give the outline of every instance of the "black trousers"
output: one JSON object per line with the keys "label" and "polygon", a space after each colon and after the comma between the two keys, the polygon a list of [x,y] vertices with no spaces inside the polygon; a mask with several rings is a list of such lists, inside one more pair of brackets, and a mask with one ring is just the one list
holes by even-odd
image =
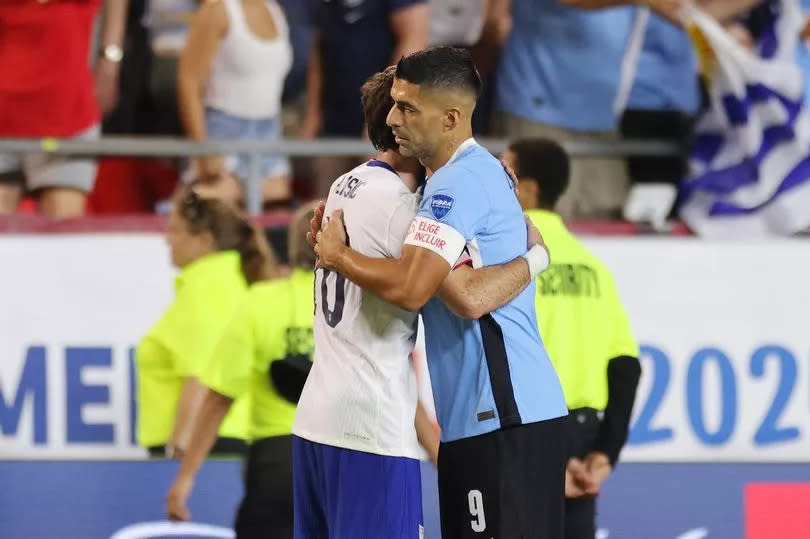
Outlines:
{"label": "black trousers", "polygon": [[[595,409],[587,408],[569,410],[566,427],[567,458],[584,458],[592,449],[598,433],[600,421],[598,413]],[[577,498],[565,498],[565,539],[593,539],[595,535],[596,497],[592,496],[585,496]]]}
{"label": "black trousers", "polygon": [[592,496],[586,496],[579,498],[567,498],[565,501],[565,539],[594,539],[596,531],[595,519],[596,517],[596,498]]}
{"label": "black trousers", "polygon": [[292,468],[292,436],[288,435],[262,439],[250,444],[245,472],[245,493],[238,510],[235,525],[236,539],[293,539],[293,491]]}

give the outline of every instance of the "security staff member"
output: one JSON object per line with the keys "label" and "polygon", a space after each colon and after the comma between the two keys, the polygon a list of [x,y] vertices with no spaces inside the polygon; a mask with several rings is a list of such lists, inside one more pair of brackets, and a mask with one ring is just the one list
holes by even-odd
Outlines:
{"label": "security staff member", "polygon": [[[176,192],[168,219],[166,235],[172,263],[181,271],[175,280],[176,297],[137,346],[136,357],[138,421],[137,436],[140,445],[147,448],[153,457],[180,458],[187,447],[192,426],[204,389],[199,380],[209,358],[231,316],[247,289],[247,284],[258,279],[265,262],[251,224],[224,202],[202,196],[200,186],[189,183]],[[238,401],[223,422],[213,452],[220,454],[242,454],[246,448],[245,440],[248,420],[247,402]]]}
{"label": "security staff member", "polygon": [[526,214],[540,231],[551,254],[551,266],[538,277],[536,300],[539,326],[542,338],[562,383],[570,413],[567,432],[569,461],[566,474],[565,539],[593,539],[595,532],[595,500],[602,483],[614,467],[628,434],[628,426],[640,374],[639,351],[611,274],[604,264],[569,232],[554,207],[568,186],[569,161],[564,149],[553,141],[539,138],[514,141],[504,156],[504,161],[513,168],[519,180],[519,197]]}
{"label": "security staff member", "polygon": [[[235,529],[237,538],[256,538],[293,539],[292,450],[291,429],[299,396],[313,352],[312,325],[314,251],[305,243],[313,208],[309,206],[297,211],[290,229],[288,244],[294,269],[290,277],[260,282],[251,286],[215,350],[201,381],[206,387],[206,393],[192,433],[190,445],[167,497],[168,517],[174,520],[188,520],[190,516],[186,504],[195,476],[213,444],[219,426],[235,399],[248,395],[250,406],[249,437],[251,441],[245,475],[245,492],[236,517]],[[294,388],[297,368],[301,371],[298,388]]]}

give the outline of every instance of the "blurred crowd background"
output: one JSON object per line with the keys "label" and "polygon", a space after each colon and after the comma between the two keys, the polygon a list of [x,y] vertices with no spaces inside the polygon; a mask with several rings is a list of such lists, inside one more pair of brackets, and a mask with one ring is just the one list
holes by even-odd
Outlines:
{"label": "blurred crowd background", "polygon": [[[543,136],[563,142],[667,139],[684,148],[681,155],[641,156],[591,156],[573,159],[570,188],[558,208],[565,219],[620,220],[634,186],[656,186],[639,192],[664,201],[664,217],[676,215],[675,201],[694,172],[695,124],[713,105],[709,64],[713,54],[705,36],[682,17],[685,0],[287,0],[3,0],[0,13],[0,138],[56,137],[94,140],[107,135],[172,136],[195,140],[361,138],[365,134],[358,90],[365,79],[409,52],[437,44],[469,47],[486,82],[474,119],[477,135],[508,139]],[[198,179],[225,196],[243,197],[249,162],[242,156],[217,155],[194,158],[69,158],[4,152],[0,144],[0,214],[40,212],[56,218],[95,214],[161,213],[179,183]],[[789,3],[778,0],[697,0],[695,6],[719,23],[732,41],[755,56],[767,59],[782,45],[791,45],[790,61],[803,78],[810,77],[804,18],[794,26],[778,23]],[[311,199],[324,197],[333,179],[367,156],[351,158],[322,155],[292,159],[280,154],[266,154],[259,163],[264,209],[294,208]],[[722,193],[747,180],[724,177],[711,188]],[[749,169],[763,163],[756,151],[748,164]],[[771,201],[764,195],[754,205]]]}
{"label": "blurred crowd background", "polygon": [[[408,53],[433,45],[463,46],[472,52],[485,82],[473,121],[477,140],[517,166],[524,209],[552,206],[615,275],[644,366],[624,463],[600,500],[600,523],[616,537],[717,537],[806,538],[810,478],[807,465],[807,335],[806,238],[810,229],[810,0],[0,0],[0,259],[6,260],[0,291],[9,307],[0,312],[0,474],[10,477],[0,495],[0,537],[60,536],[105,537],[134,522],[151,521],[164,513],[164,491],[175,469],[151,463],[161,479],[130,462],[106,463],[81,460],[177,455],[192,406],[204,386],[196,378],[213,358],[251,368],[252,380],[223,394],[260,394],[239,433],[223,426],[221,443],[289,435],[295,405],[269,393],[273,365],[294,366],[312,355],[313,251],[303,238],[314,206],[338,176],[371,156],[360,100],[361,83]],[[236,465],[219,463],[202,471],[214,487],[198,489],[195,514],[229,527],[238,495]],[[561,267],[539,279],[576,285],[577,274],[552,237],[569,234],[557,217],[546,213],[542,232]],[[224,151],[236,141],[293,144],[310,152],[265,151],[258,160]],[[178,142],[206,144],[211,154],[132,156],[135,142],[158,152]],[[65,140],[115,147],[115,152],[61,153]],[[423,404],[431,401],[421,345],[414,357]],[[331,155],[324,149],[335,140],[357,143],[359,156]],[[241,349],[214,353],[226,330],[242,336]],[[690,232],[702,239],[634,237],[637,232]],[[6,459],[77,458],[52,468]],[[265,213],[254,221],[222,200],[261,208]],[[756,241],[762,235],[803,236],[799,240]],[[437,520],[435,495],[430,495],[425,518]],[[30,510],[61,507],[48,520]],[[659,150],[642,152],[638,143],[658,142]],[[604,367],[582,370],[604,380]],[[233,454],[233,446],[222,443],[213,452]],[[597,342],[570,331],[576,344]],[[592,301],[566,292],[557,299]],[[722,244],[705,237],[744,239]],[[428,538],[439,524],[426,522]]]}

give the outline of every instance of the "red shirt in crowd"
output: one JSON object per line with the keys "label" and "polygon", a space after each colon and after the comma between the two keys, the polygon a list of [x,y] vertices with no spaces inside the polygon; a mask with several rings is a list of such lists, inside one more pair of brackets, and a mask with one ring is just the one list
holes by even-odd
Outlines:
{"label": "red shirt in crowd", "polygon": [[102,0],[0,0],[0,136],[21,137],[55,136],[60,137],[76,135],[99,122],[100,114],[95,93],[90,51],[94,23]]}

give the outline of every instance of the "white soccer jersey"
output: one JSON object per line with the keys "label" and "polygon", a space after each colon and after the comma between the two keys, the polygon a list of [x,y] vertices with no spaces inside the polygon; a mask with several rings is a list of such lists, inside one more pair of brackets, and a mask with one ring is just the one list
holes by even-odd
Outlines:
{"label": "white soccer jersey", "polygon": [[[314,362],[298,405],[293,431],[295,435],[317,443],[384,455],[419,458],[420,452],[414,426],[418,390],[410,357],[416,337],[417,314],[402,310],[366,291],[335,272],[319,269],[315,275]],[[326,217],[339,208],[343,210],[349,246],[365,255],[375,257],[399,257],[402,243],[418,208],[419,197],[411,192],[388,165],[379,161],[370,161],[342,176],[332,184],[326,205]]]}

